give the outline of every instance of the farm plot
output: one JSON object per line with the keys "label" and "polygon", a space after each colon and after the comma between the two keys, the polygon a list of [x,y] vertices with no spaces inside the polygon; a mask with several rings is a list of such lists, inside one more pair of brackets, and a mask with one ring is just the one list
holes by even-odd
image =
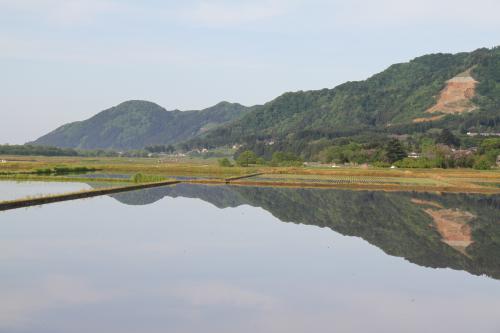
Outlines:
{"label": "farm plot", "polygon": [[334,175],[307,175],[285,174],[264,174],[259,176],[247,179],[250,181],[259,182],[269,182],[310,183],[339,184],[337,185],[348,184],[352,184],[383,185],[387,184],[404,186],[405,185],[426,185],[424,186],[434,185],[445,186],[449,184],[446,181],[429,178],[419,178],[397,177],[358,176]]}

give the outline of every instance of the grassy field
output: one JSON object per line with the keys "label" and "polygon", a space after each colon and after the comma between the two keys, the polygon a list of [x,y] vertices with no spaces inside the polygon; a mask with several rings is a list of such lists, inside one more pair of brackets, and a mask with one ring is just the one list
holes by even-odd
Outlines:
{"label": "grassy field", "polygon": [[[479,171],[470,169],[392,169],[370,168],[330,168],[282,167],[256,166],[247,168],[239,167],[218,167],[216,160],[192,159],[188,163],[168,162],[152,158],[97,158],[63,157],[9,156],[0,156],[0,160],[8,161],[0,164],[0,179],[32,180],[81,181],[97,181],[80,175],[67,175],[63,176],[47,175],[19,174],[32,172],[38,169],[52,169],[58,167],[83,167],[99,169],[102,174],[117,174],[130,176],[139,172],[155,179],[182,176],[193,177],[194,181],[210,179],[214,182],[222,181],[244,175],[256,173],[262,173],[257,176],[237,181],[238,185],[297,186],[323,186],[374,189],[387,189],[441,191],[487,193],[500,193],[500,170]],[[105,179],[110,182],[127,182],[130,180]],[[102,182],[103,178],[97,180]]]}
{"label": "grassy field", "polygon": [[0,156],[0,160],[5,160],[8,162],[0,164],[0,172],[29,172],[38,169],[52,169],[59,166],[65,166],[70,167],[81,166],[98,169],[104,173],[123,173],[132,174],[138,172],[162,175],[188,175],[192,174],[203,175],[220,175],[222,179],[226,176],[241,175],[257,170],[254,168],[241,168],[237,167],[225,168],[218,167],[216,159],[207,160],[201,159],[190,159],[189,163],[169,162],[163,161],[153,158],[105,158],[59,157],[14,156]]}

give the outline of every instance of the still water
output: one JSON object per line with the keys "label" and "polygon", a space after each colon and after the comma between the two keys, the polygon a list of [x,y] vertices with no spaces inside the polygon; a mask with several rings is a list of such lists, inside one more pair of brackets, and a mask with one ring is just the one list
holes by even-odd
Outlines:
{"label": "still water", "polygon": [[14,181],[0,181],[0,201],[19,199],[27,197],[34,197],[52,194],[60,194],[77,191],[88,189],[91,189],[91,186],[82,183],[68,182],[30,182],[22,181],[18,182]]}
{"label": "still water", "polygon": [[131,332],[461,332],[500,332],[500,197],[344,191],[336,190],[284,189],[192,185],[179,185],[103,197],[55,204],[0,213],[0,332]]}

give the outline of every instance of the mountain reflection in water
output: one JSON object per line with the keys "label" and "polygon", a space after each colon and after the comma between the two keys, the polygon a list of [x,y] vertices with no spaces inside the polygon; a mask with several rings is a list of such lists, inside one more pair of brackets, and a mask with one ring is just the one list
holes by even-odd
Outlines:
{"label": "mountain reflection in water", "polygon": [[459,194],[438,194],[401,192],[397,193],[316,189],[271,188],[227,186],[181,185],[151,189],[111,195],[117,200],[128,205],[145,205],[153,203],[165,197],[177,197],[198,198],[221,208],[249,205],[263,208],[282,221],[329,228],[344,235],[360,237],[392,256],[402,257],[415,264],[426,267],[464,270],[475,275],[485,275],[500,280],[500,221],[499,217],[500,196],[490,196]]}

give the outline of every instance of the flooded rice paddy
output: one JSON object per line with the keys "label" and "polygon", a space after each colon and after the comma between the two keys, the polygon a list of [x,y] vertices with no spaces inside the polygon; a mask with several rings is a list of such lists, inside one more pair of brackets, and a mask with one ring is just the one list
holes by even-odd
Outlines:
{"label": "flooded rice paddy", "polygon": [[[15,210],[0,213],[0,332],[256,332],[307,332],[311,331],[362,332],[500,332],[500,196],[467,195],[463,194],[395,193],[325,189],[270,188],[179,184],[171,186]],[[2,200],[29,195],[90,188],[92,184],[0,182]]]}

